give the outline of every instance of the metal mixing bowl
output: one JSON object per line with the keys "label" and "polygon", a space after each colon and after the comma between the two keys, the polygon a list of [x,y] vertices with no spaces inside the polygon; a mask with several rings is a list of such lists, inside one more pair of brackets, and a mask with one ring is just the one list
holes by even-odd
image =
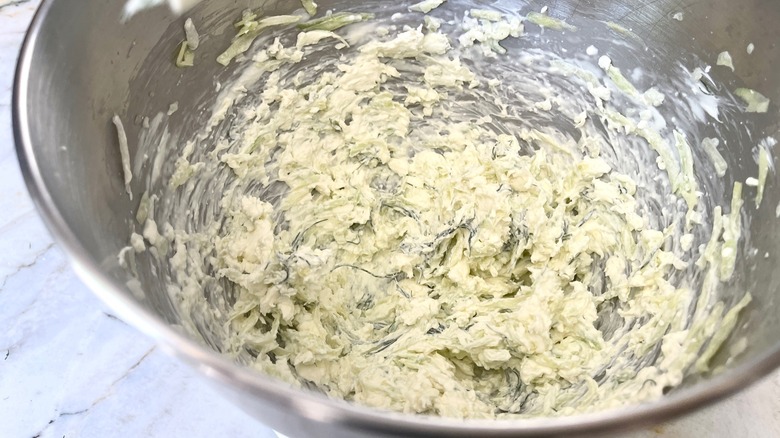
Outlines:
{"label": "metal mixing bowl", "polygon": [[[170,15],[162,9],[143,12],[123,25],[118,23],[124,0],[70,2],[62,0],[44,0],[27,35],[18,65],[13,102],[14,129],[20,163],[30,191],[46,223],[67,253],[80,277],[124,319],[156,339],[167,351],[196,368],[204,377],[259,420],[290,436],[350,437],[371,436],[548,436],[570,433],[595,434],[660,421],[710,403],[744,388],[780,364],[780,303],[776,298],[779,288],[780,221],[774,215],[780,196],[777,174],[771,171],[764,200],[759,209],[748,201],[743,212],[748,229],[737,266],[737,276],[722,288],[724,300],[731,304],[748,290],[755,300],[742,314],[734,334],[713,362],[724,367],[720,374],[690,379],[657,402],[573,417],[507,421],[461,421],[381,412],[291,388],[238,365],[201,345],[176,327],[176,315],[162,289],[143,284],[143,293],[126,288],[127,274],[117,263],[117,254],[127,243],[129,218],[134,216],[138,203],[123,196],[120,157],[110,119],[115,112],[125,119],[133,153],[141,123],[138,115],[155,114],[177,100],[182,108],[196,108],[214,94],[213,79],[225,79],[231,73],[212,61],[202,61],[197,75],[185,75],[171,63],[173,49],[180,41],[183,18]],[[610,20],[632,30],[655,55],[646,59],[635,53],[632,59],[648,68],[666,70],[677,61],[697,57],[713,63],[720,50],[730,50],[737,68],[735,75],[714,71],[717,82],[729,87],[746,86],[760,91],[775,102],[780,101],[780,26],[780,3],[772,0],[729,1],[663,0],[562,0],[549,3],[549,15],[565,19]],[[752,152],[758,139],[778,133],[778,105],[772,104],[769,112],[735,120],[727,119],[725,156],[730,166],[722,188],[757,174]],[[208,29],[208,43],[198,51],[198,59],[213,60],[232,36],[231,24],[245,7],[262,7],[265,14],[285,13],[299,7],[298,1],[264,1],[212,0],[203,3],[190,14],[203,29]],[[541,9],[547,1],[506,1],[502,3],[524,12]],[[730,345],[743,336],[748,342],[744,353],[728,360]],[[724,204],[730,190],[721,188],[714,202]],[[351,2],[321,0],[320,8]],[[600,37],[582,29],[581,42]],[[757,48],[751,56],[744,49],[751,41]],[[682,23],[672,18],[678,11],[685,13]],[[135,192],[143,191],[136,181]]]}

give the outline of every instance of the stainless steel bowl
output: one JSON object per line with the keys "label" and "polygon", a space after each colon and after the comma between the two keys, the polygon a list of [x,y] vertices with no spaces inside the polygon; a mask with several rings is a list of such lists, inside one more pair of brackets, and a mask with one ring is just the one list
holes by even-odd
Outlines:
{"label": "stainless steel bowl", "polygon": [[[181,108],[196,108],[213,95],[213,78],[224,79],[231,73],[211,61],[201,63],[197,75],[185,75],[172,64],[172,48],[180,41],[183,18],[172,16],[162,9],[146,11],[122,25],[118,24],[124,0],[90,1],[45,0],[32,23],[20,56],[14,91],[13,113],[18,155],[28,187],[46,223],[69,255],[78,274],[121,317],[156,339],[168,351],[194,367],[242,408],[270,426],[291,436],[346,437],[379,436],[550,436],[566,434],[600,434],[667,419],[715,401],[744,388],[780,364],[780,288],[780,222],[774,215],[780,197],[776,173],[770,173],[764,201],[759,209],[746,203],[747,246],[756,250],[741,252],[735,279],[724,286],[723,296],[730,303],[749,290],[755,301],[742,314],[736,330],[714,362],[725,370],[716,376],[691,379],[655,403],[572,417],[509,421],[461,421],[381,412],[293,389],[225,359],[176,328],[176,314],[162,291],[149,286],[134,294],[126,285],[126,273],[117,264],[117,254],[127,243],[128,223],[138,205],[123,194],[120,157],[110,119],[115,112],[125,119],[130,139],[137,138],[141,116],[165,110],[170,102],[178,101]],[[729,1],[665,0],[564,0],[549,3],[549,14],[558,18],[612,21],[632,30],[656,55],[650,60],[635,54],[636,61],[654,69],[668,69],[677,60],[695,57],[713,62],[720,51],[729,49],[737,66],[736,75],[723,74],[718,83],[728,87],[745,86],[757,89],[776,102],[780,101],[780,26],[780,3],[772,0]],[[722,188],[757,173],[751,151],[760,137],[778,134],[778,105],[772,104],[769,113],[747,116],[742,120],[725,119],[728,145],[725,155],[730,167]],[[212,60],[231,38],[230,24],[246,7],[262,7],[265,14],[285,13],[300,6],[295,0],[264,1],[212,0],[190,12],[203,29],[209,29],[208,43],[197,52],[200,59]],[[542,8],[546,1],[506,1],[502,4],[525,12]],[[748,340],[745,352],[727,362],[729,345],[742,336]],[[351,4],[342,0],[321,0],[320,7]],[[756,51],[748,56],[744,47],[754,42]],[[720,190],[717,202],[722,204],[729,191]],[[599,37],[583,28],[582,38]],[[685,14],[682,23],[671,17],[678,12]],[[776,148],[771,156],[775,162],[780,154]]]}

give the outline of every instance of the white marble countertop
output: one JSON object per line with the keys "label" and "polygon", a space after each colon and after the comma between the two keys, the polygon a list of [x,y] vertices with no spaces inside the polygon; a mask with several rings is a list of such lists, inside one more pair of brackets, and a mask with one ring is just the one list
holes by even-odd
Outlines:
{"label": "white marble countertop", "polygon": [[[64,256],[43,225],[28,195],[18,168],[10,125],[10,101],[14,67],[23,35],[40,0],[0,0],[0,189],[0,364],[0,437],[101,437],[110,436],[179,437],[274,437],[273,433],[222,398],[198,379],[194,372],[157,349],[152,341],[114,316],[76,277]],[[720,437],[780,437],[780,371],[729,400],[685,418],[629,435],[636,438],[695,436]]]}

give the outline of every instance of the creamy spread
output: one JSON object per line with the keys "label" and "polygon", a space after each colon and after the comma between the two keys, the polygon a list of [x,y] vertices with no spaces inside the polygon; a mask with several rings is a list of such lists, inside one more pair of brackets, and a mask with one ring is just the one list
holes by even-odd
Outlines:
{"label": "creamy spread", "polygon": [[[167,288],[187,330],[224,353],[288,383],[378,408],[463,418],[491,418],[572,414],[656,399],[691,372],[703,372],[736,323],[749,295],[731,308],[717,298],[719,285],[733,274],[741,228],[741,184],[736,182],[728,212],[704,211],[688,133],[658,112],[669,100],[660,88],[638,89],[609,56],[600,56],[597,67],[538,50],[511,54],[517,63],[501,62],[508,49],[500,43],[523,37],[525,20],[551,30],[574,32],[577,27],[539,12],[522,17],[491,10],[470,10],[462,21],[445,23],[419,16],[441,6],[444,0],[427,0],[412,7],[420,26],[389,28],[363,23],[373,15],[351,11],[302,22],[302,16],[259,17],[246,12],[232,45],[219,59],[224,65],[241,56],[249,59],[233,83],[222,87],[209,120],[178,157],[161,204],[154,195],[143,195],[130,245],[136,253],[148,252],[168,266]],[[715,138],[700,142],[720,176],[727,169]],[[299,24],[291,44],[263,36],[262,29]],[[219,193],[197,220],[189,201]],[[751,109],[763,109],[757,93],[750,95]],[[653,203],[675,206],[653,213]],[[256,38],[263,49],[249,51]],[[565,130],[551,120],[570,123]]]}

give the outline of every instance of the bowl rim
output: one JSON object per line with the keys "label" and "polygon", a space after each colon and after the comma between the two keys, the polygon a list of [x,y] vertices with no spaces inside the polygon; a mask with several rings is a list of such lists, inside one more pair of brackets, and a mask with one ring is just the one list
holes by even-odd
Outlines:
{"label": "bowl rim", "polygon": [[44,30],[44,24],[55,0],[42,0],[25,35],[17,63],[12,93],[12,126],[17,156],[24,180],[33,201],[46,226],[65,253],[76,273],[92,292],[124,320],[162,345],[167,352],[236,391],[247,391],[310,421],[324,423],[366,433],[378,433],[408,436],[429,436],[440,435],[469,437],[476,436],[551,436],[565,434],[582,434],[626,430],[667,420],[715,402],[735,393],[764,377],[780,365],[780,341],[761,354],[733,368],[652,402],[572,416],[491,420],[465,420],[390,412],[357,405],[298,389],[235,363],[178,332],[129,296],[123,287],[108,276],[80,242],[58,209],[40,171],[32,139],[27,103],[30,72],[38,37]]}

